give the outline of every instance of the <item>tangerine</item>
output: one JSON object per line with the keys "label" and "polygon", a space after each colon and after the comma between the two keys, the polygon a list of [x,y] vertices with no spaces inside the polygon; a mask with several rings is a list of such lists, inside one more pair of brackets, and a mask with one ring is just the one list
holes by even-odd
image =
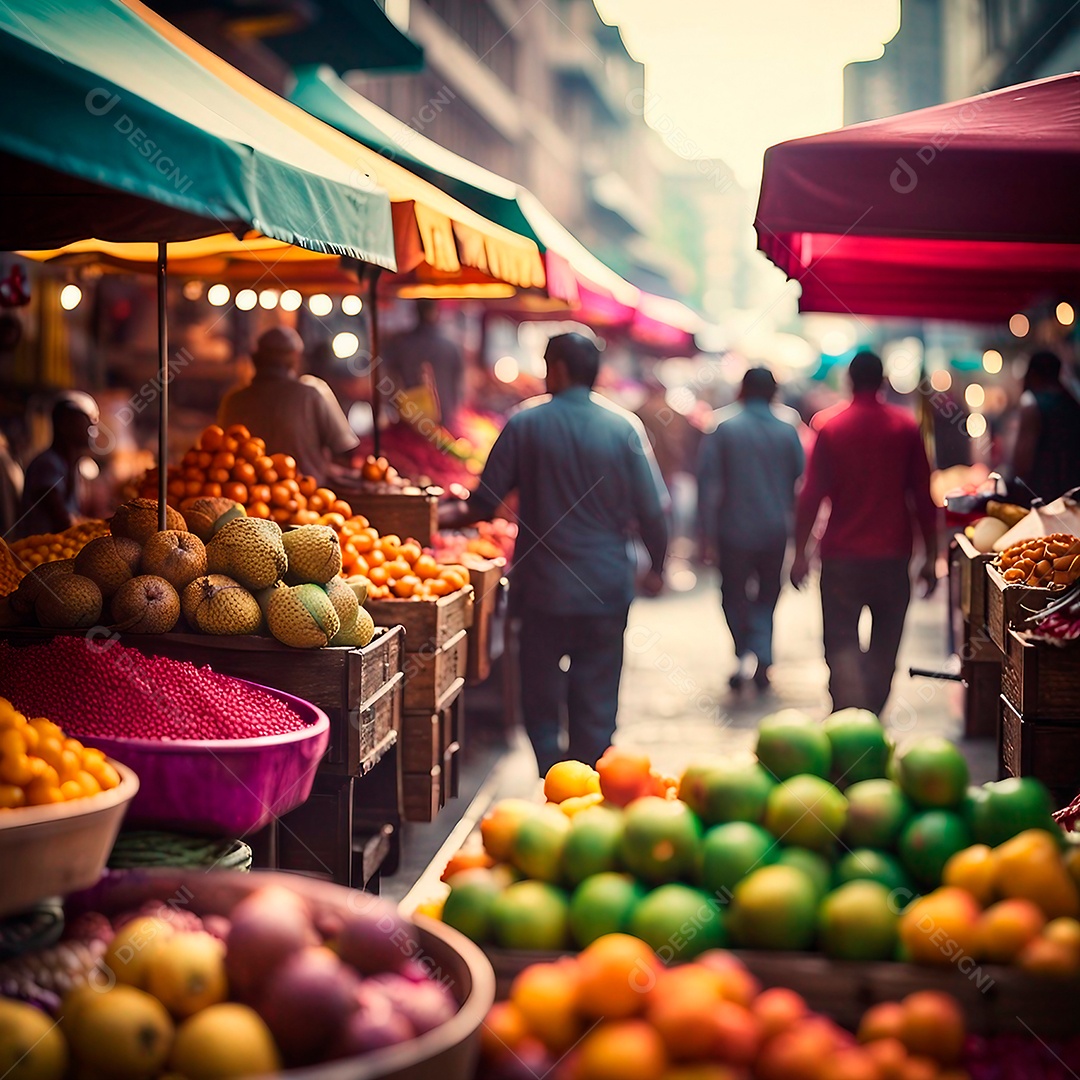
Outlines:
{"label": "tangerine", "polygon": [[553,765],[547,772],[544,782],[544,794],[549,802],[560,803],[567,799],[600,792],[599,776],[597,772],[584,762],[572,760],[566,760]]}
{"label": "tangerine", "polygon": [[663,1041],[657,1031],[646,1022],[639,1020],[625,1020],[600,1025],[587,1035],[580,1045],[577,1062],[576,1080],[658,1080],[663,1075],[667,1062]]}
{"label": "tangerine", "polygon": [[661,964],[651,949],[643,941],[626,934],[617,933],[603,936],[590,944],[578,957],[578,1006],[584,1014],[591,1017],[626,1018],[643,1012],[647,1003],[646,993],[654,984]]}
{"label": "tangerine", "polygon": [[795,991],[782,987],[774,987],[762,991],[752,1002],[751,1011],[761,1021],[764,1038],[770,1038],[792,1027],[809,1014],[809,1009],[805,1000]]}
{"label": "tangerine", "polygon": [[519,1011],[529,1031],[553,1051],[565,1051],[576,1041],[583,1028],[576,1006],[578,990],[573,961],[568,961],[531,965],[520,972],[511,985],[510,1000]]}
{"label": "tangerine", "polygon": [[911,1055],[923,1055],[945,1065],[956,1063],[961,1055],[965,1038],[965,1025],[963,1011],[951,995],[939,991],[925,990],[908,995],[901,1003],[904,1015],[900,1038]]}
{"label": "tangerine", "polygon": [[650,772],[651,764],[647,755],[630,749],[610,746],[596,763],[596,770],[599,776],[600,790],[608,801],[624,807],[634,800],[649,793],[652,785]]}
{"label": "tangerine", "polygon": [[857,1031],[858,1041],[865,1043],[893,1039],[899,1040],[903,1029],[904,1015],[903,1006],[898,1002],[889,1001],[876,1004],[867,1009],[863,1015]]}
{"label": "tangerine", "polygon": [[1027,943],[1037,937],[1047,922],[1041,909],[1032,901],[1020,898],[1014,898],[1001,901],[991,906],[983,913],[979,923],[979,937],[982,957],[991,962],[1011,963]]}

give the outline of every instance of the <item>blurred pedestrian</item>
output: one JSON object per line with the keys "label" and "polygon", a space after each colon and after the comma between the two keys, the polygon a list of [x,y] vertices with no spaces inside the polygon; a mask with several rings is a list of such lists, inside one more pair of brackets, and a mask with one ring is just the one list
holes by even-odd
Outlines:
{"label": "blurred pedestrian", "polygon": [[57,399],[52,408],[52,440],[50,446],[31,461],[26,469],[17,519],[13,532],[19,537],[64,531],[81,519],[81,498],[79,476],[79,462],[90,454],[90,430],[99,420],[98,406],[90,395],[80,392],[68,392]]}
{"label": "blurred pedestrian", "polygon": [[19,509],[24,483],[24,475],[22,469],[11,453],[9,443],[4,433],[0,431],[0,537],[4,537],[13,530],[18,519]]}
{"label": "blurred pedestrian", "polygon": [[738,667],[728,682],[736,691],[751,677],[759,690],[767,690],[772,656],[773,614],[780,591],[785,554],[792,529],[796,485],[804,466],[804,454],[796,427],[772,411],[777,384],[769,368],[755,366],[744,374],[737,407],[724,410],[716,429],[703,439],[699,463],[699,519],[710,562],[714,557],[721,573],[721,598],[725,617],[734,641]]}
{"label": "blurred pedestrian", "polygon": [[651,561],[640,587],[648,596],[660,593],[668,540],[667,494],[643,429],[637,418],[593,392],[601,355],[593,340],[572,332],[551,338],[546,353],[548,395],[530,400],[512,415],[492,448],[477,489],[467,501],[442,506],[439,523],[450,528],[492,517],[511,490],[519,493],[519,532],[511,572],[511,604],[519,621],[520,687],[523,718],[542,774],[566,756],[592,764],[610,744],[615,730],[627,614],[635,589],[636,562],[630,541],[640,537]]}
{"label": "blurred pedestrian", "polygon": [[439,418],[442,426],[454,434],[458,434],[457,417],[464,395],[464,364],[461,350],[439,327],[439,311],[437,302],[429,298],[416,301],[416,323],[412,329],[387,341],[381,348],[382,375],[394,384],[387,395],[392,400],[395,393],[408,393],[424,386],[433,389],[438,401]]}
{"label": "blurred pedestrian", "polygon": [[267,453],[285,453],[294,458],[301,473],[315,477],[322,486],[339,474],[334,467],[348,468],[358,440],[331,389],[323,380],[301,373],[304,351],[303,341],[295,330],[286,326],[276,326],[264,332],[259,338],[252,358],[256,372],[250,384],[230,390],[220,403],[218,419],[222,427],[240,423],[267,443]]}
{"label": "blurred pedestrian", "polygon": [[1024,378],[1019,414],[1019,425],[1012,466],[1013,476],[1022,483],[1027,502],[1034,495],[1048,502],[1080,485],[1080,405],[1061,381],[1061,360],[1050,351],[1040,351],[1031,356]]}
{"label": "blurred pedestrian", "polygon": [[[792,583],[801,587],[809,573],[810,537],[822,503],[828,499],[829,513],[820,549],[824,649],[834,710],[856,706],[880,715],[888,698],[911,591],[909,572],[916,526],[922,541],[923,556],[919,574],[927,597],[936,589],[937,511],[930,494],[930,467],[917,422],[910,413],[882,401],[883,365],[875,354],[863,351],[848,366],[853,399],[847,407],[833,414],[821,427],[809,459],[805,482],[798,498]],[[873,619],[869,647],[863,652],[859,638],[859,620],[865,607]]]}

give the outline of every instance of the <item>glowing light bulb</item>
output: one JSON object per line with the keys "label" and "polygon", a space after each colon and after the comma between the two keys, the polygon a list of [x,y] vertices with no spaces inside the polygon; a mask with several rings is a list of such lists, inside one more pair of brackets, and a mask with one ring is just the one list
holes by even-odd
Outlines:
{"label": "glowing light bulb", "polygon": [[945,392],[950,389],[952,382],[952,377],[949,371],[945,369],[938,369],[931,374],[929,379],[932,389],[938,392]]}
{"label": "glowing light bulb", "polygon": [[354,294],[350,294],[343,297],[341,301],[341,309],[344,314],[350,316],[358,315],[363,310],[363,302],[360,296]]}
{"label": "glowing light bulb", "polygon": [[228,303],[231,293],[227,285],[219,283],[211,286],[207,292],[207,299],[210,304],[217,307],[223,306]]}
{"label": "glowing light bulb", "polygon": [[332,341],[332,349],[335,355],[341,359],[346,359],[354,355],[359,350],[359,338],[354,334],[350,332],[343,332],[336,335]]}
{"label": "glowing light bulb", "polygon": [[506,355],[497,360],[494,365],[493,371],[496,379],[505,383],[512,383],[518,378],[519,372],[519,367],[518,362],[514,356]]}
{"label": "glowing light bulb", "polygon": [[332,311],[333,305],[331,297],[324,293],[311,295],[308,300],[308,306],[311,313],[317,317],[322,317],[328,315]]}
{"label": "glowing light bulb", "polygon": [[257,295],[255,291],[251,289],[243,289],[236,294],[235,301],[235,305],[239,310],[246,311],[253,309],[256,305],[257,301]]}
{"label": "glowing light bulb", "polygon": [[77,285],[73,284],[69,284],[64,286],[60,293],[59,301],[61,306],[64,310],[73,310],[80,304],[82,297],[82,289]]}
{"label": "glowing light bulb", "polygon": [[968,406],[973,409],[979,409],[984,405],[986,397],[984,388],[979,383],[972,383],[965,389],[965,401]]}
{"label": "glowing light bulb", "polygon": [[275,289],[265,289],[259,292],[258,300],[259,306],[267,310],[272,310],[278,305],[279,297],[279,292]]}
{"label": "glowing light bulb", "polygon": [[980,413],[973,413],[968,416],[965,424],[968,435],[972,438],[980,438],[987,432],[987,422],[985,416]]}
{"label": "glowing light bulb", "polygon": [[282,310],[289,312],[297,310],[302,305],[302,296],[300,292],[294,289],[289,289],[282,293],[280,299],[279,304]]}
{"label": "glowing light bulb", "polygon": [[1003,364],[1003,358],[1000,352],[991,348],[983,353],[982,360],[982,364],[985,371],[990,374],[997,374],[1002,370]]}
{"label": "glowing light bulb", "polygon": [[1009,328],[1012,334],[1019,338],[1026,336],[1030,328],[1028,317],[1021,313],[1017,313],[1012,316],[1009,321]]}
{"label": "glowing light bulb", "polygon": [[1068,326],[1072,325],[1075,319],[1075,312],[1072,305],[1063,301],[1058,304],[1055,311],[1056,317],[1059,323],[1064,326]]}

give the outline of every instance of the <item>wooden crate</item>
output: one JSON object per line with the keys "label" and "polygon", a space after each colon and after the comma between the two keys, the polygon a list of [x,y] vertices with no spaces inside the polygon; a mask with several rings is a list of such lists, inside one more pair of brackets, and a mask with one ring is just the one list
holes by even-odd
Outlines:
{"label": "wooden crate", "polygon": [[455,717],[459,715],[464,679],[458,677],[450,686],[434,707],[423,710],[403,712],[401,725],[403,770],[407,772],[426,772],[434,765],[441,764],[449,743],[460,737],[461,725],[456,719],[448,721],[447,717],[456,709]]}
{"label": "wooden crate", "polygon": [[489,678],[492,662],[492,625],[503,584],[504,563],[487,560],[478,560],[467,564],[474,593],[474,613],[472,631],[469,636],[468,659],[466,678],[469,683],[481,682]]}
{"label": "wooden crate", "polygon": [[404,820],[411,822],[431,822],[436,816],[440,808],[441,790],[441,765],[435,765],[425,772],[402,772],[402,815]]}
{"label": "wooden crate", "polygon": [[459,694],[450,705],[439,712],[440,724],[441,765],[442,769],[441,804],[445,805],[449,799],[456,798],[459,792],[460,778],[461,755],[464,744],[464,696]]}
{"label": "wooden crate", "polygon": [[428,712],[437,711],[451,692],[455,683],[463,680],[466,673],[469,631],[461,629],[441,647],[406,653],[403,668],[405,677],[404,708],[408,712],[419,711]]}
{"label": "wooden crate", "polygon": [[988,583],[985,570],[995,557],[995,553],[980,553],[963,532],[955,534],[954,541],[957,554],[956,562],[959,574],[959,608],[965,619],[975,627],[983,627],[986,622],[987,587]]}
{"label": "wooden crate", "polygon": [[360,490],[334,485],[339,497],[348,502],[354,513],[363,515],[381,535],[395,534],[403,539],[410,538],[416,539],[422,546],[431,546],[433,534],[438,530],[438,496],[433,494],[369,494]]}
{"label": "wooden crate", "polygon": [[999,569],[991,564],[986,566],[987,583],[986,592],[986,620],[990,638],[1003,653],[1007,651],[1008,631],[1013,627],[1022,625],[1029,616],[1044,609],[1058,593],[1046,589],[1006,583]]}
{"label": "wooden crate", "polygon": [[440,714],[436,712],[405,712],[402,717],[402,768],[407,773],[418,773],[429,771],[433,765],[441,764],[442,752]]}
{"label": "wooden crate", "polygon": [[377,626],[401,626],[405,633],[405,650],[410,653],[442,646],[461,630],[471,626],[473,614],[473,593],[470,585],[463,589],[434,601],[402,600],[398,599],[369,600],[366,606]]}
{"label": "wooden crate", "polygon": [[1063,806],[1071,802],[1080,790],[1080,713],[1071,720],[1049,720],[1022,715],[1006,697],[1002,695],[1002,726],[1000,748],[1002,771],[1007,776],[1033,776],[1041,781],[1051,790],[1057,804]]}
{"label": "wooden crate", "polygon": [[1001,692],[1019,714],[1047,720],[1055,720],[1080,724],[1080,643],[1070,643],[1060,646],[1038,642],[1030,642],[1011,629],[1006,638],[1005,658],[1002,669]]}
{"label": "wooden crate", "polygon": [[[318,649],[295,649],[270,638],[256,635],[218,636],[187,633],[117,635],[119,641],[142,652],[211,667],[215,671],[275,688],[311,702],[328,714],[331,727],[330,743],[322,765],[342,774],[356,774],[386,729],[387,702],[372,712],[373,705],[390,683],[400,683],[403,658],[403,633],[400,627],[378,628],[372,641],[365,648],[329,647]],[[0,638],[31,643],[48,640],[64,631],[27,627],[0,631]]]}

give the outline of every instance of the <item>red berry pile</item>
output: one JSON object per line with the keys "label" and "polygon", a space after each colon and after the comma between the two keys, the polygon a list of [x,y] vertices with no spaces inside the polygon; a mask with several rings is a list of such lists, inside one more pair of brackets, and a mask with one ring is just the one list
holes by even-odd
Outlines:
{"label": "red berry pile", "polygon": [[19,647],[0,642],[0,693],[28,716],[48,716],[74,737],[141,738],[168,740],[240,739],[283,734],[302,729],[305,722],[280,699],[208,668],[161,657],[147,656],[112,639],[96,640],[60,635],[47,644]]}

